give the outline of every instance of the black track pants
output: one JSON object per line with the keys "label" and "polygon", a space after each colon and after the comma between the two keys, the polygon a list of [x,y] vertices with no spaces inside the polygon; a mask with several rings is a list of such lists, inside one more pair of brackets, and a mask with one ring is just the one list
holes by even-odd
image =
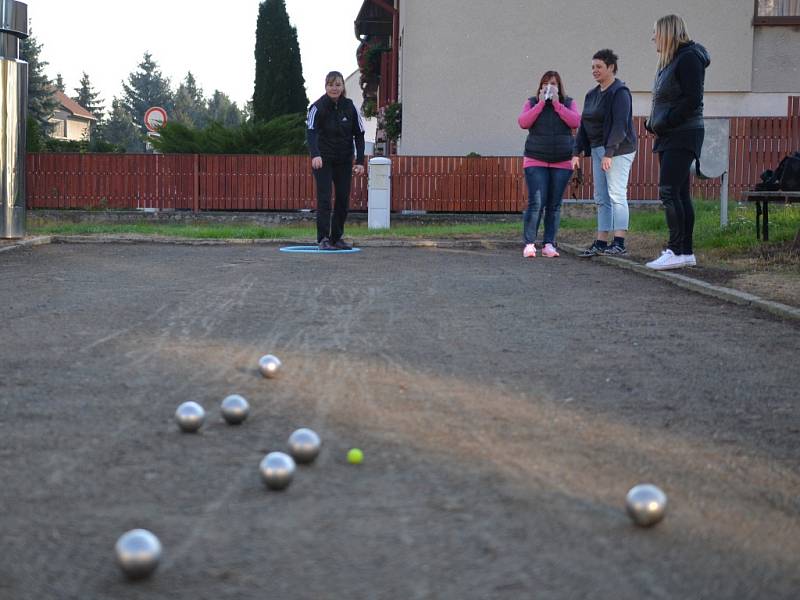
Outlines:
{"label": "black track pants", "polygon": [[659,198],[664,206],[669,233],[668,248],[678,255],[684,255],[693,254],[693,231],[695,218],[690,191],[690,170],[695,157],[693,152],[686,150],[666,150],[659,153],[660,168],[659,181]]}
{"label": "black track pants", "polygon": [[[325,160],[322,167],[313,171],[316,182],[317,200],[317,242],[327,237],[333,244],[343,236],[345,223],[348,211],[352,174],[352,161],[341,163],[331,163]],[[335,191],[335,204],[332,212],[331,207],[332,186]]]}

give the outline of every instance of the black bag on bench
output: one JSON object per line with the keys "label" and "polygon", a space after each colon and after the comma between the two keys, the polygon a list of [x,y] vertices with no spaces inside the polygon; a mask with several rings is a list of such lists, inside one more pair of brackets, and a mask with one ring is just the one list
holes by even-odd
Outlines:
{"label": "black bag on bench", "polygon": [[763,172],[761,176],[762,182],[755,186],[755,191],[800,191],[800,152],[796,152],[784,158],[775,170],[767,170]]}

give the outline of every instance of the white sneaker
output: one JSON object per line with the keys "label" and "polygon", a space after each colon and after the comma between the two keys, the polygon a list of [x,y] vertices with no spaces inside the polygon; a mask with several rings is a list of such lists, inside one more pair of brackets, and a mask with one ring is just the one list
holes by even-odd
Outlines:
{"label": "white sneaker", "polygon": [[696,266],[696,258],[694,254],[687,254],[689,255],[683,254],[685,255],[680,255],[679,258],[683,259],[685,267],[686,266]]}
{"label": "white sneaker", "polygon": [[536,249],[534,244],[527,244],[524,249],[523,253],[523,257],[526,258],[531,258],[536,256]]}
{"label": "white sneaker", "polygon": [[668,249],[661,253],[660,257],[647,263],[646,266],[654,270],[664,270],[681,268],[687,266],[687,265],[682,256],[675,255],[672,250]]}
{"label": "white sneaker", "polygon": [[552,244],[548,243],[543,246],[542,252],[542,256],[551,258],[554,257],[559,257],[560,255],[556,249]]}

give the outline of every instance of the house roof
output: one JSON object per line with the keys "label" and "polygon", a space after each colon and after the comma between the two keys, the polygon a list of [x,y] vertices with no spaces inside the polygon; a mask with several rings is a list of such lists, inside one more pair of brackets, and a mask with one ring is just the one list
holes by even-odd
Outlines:
{"label": "house roof", "polygon": [[53,95],[57,102],[66,110],[76,116],[79,117],[96,121],[97,119],[94,115],[85,108],[62,92],[58,89],[54,90]]}

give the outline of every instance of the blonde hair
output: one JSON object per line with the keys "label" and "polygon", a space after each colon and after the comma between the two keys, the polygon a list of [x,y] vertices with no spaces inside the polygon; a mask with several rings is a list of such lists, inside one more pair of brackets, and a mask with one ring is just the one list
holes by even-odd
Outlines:
{"label": "blonde hair", "polygon": [[657,20],[654,26],[654,32],[655,40],[659,53],[658,68],[662,69],[668,65],[673,59],[680,44],[691,41],[684,21],[679,15],[671,14],[662,17]]}

